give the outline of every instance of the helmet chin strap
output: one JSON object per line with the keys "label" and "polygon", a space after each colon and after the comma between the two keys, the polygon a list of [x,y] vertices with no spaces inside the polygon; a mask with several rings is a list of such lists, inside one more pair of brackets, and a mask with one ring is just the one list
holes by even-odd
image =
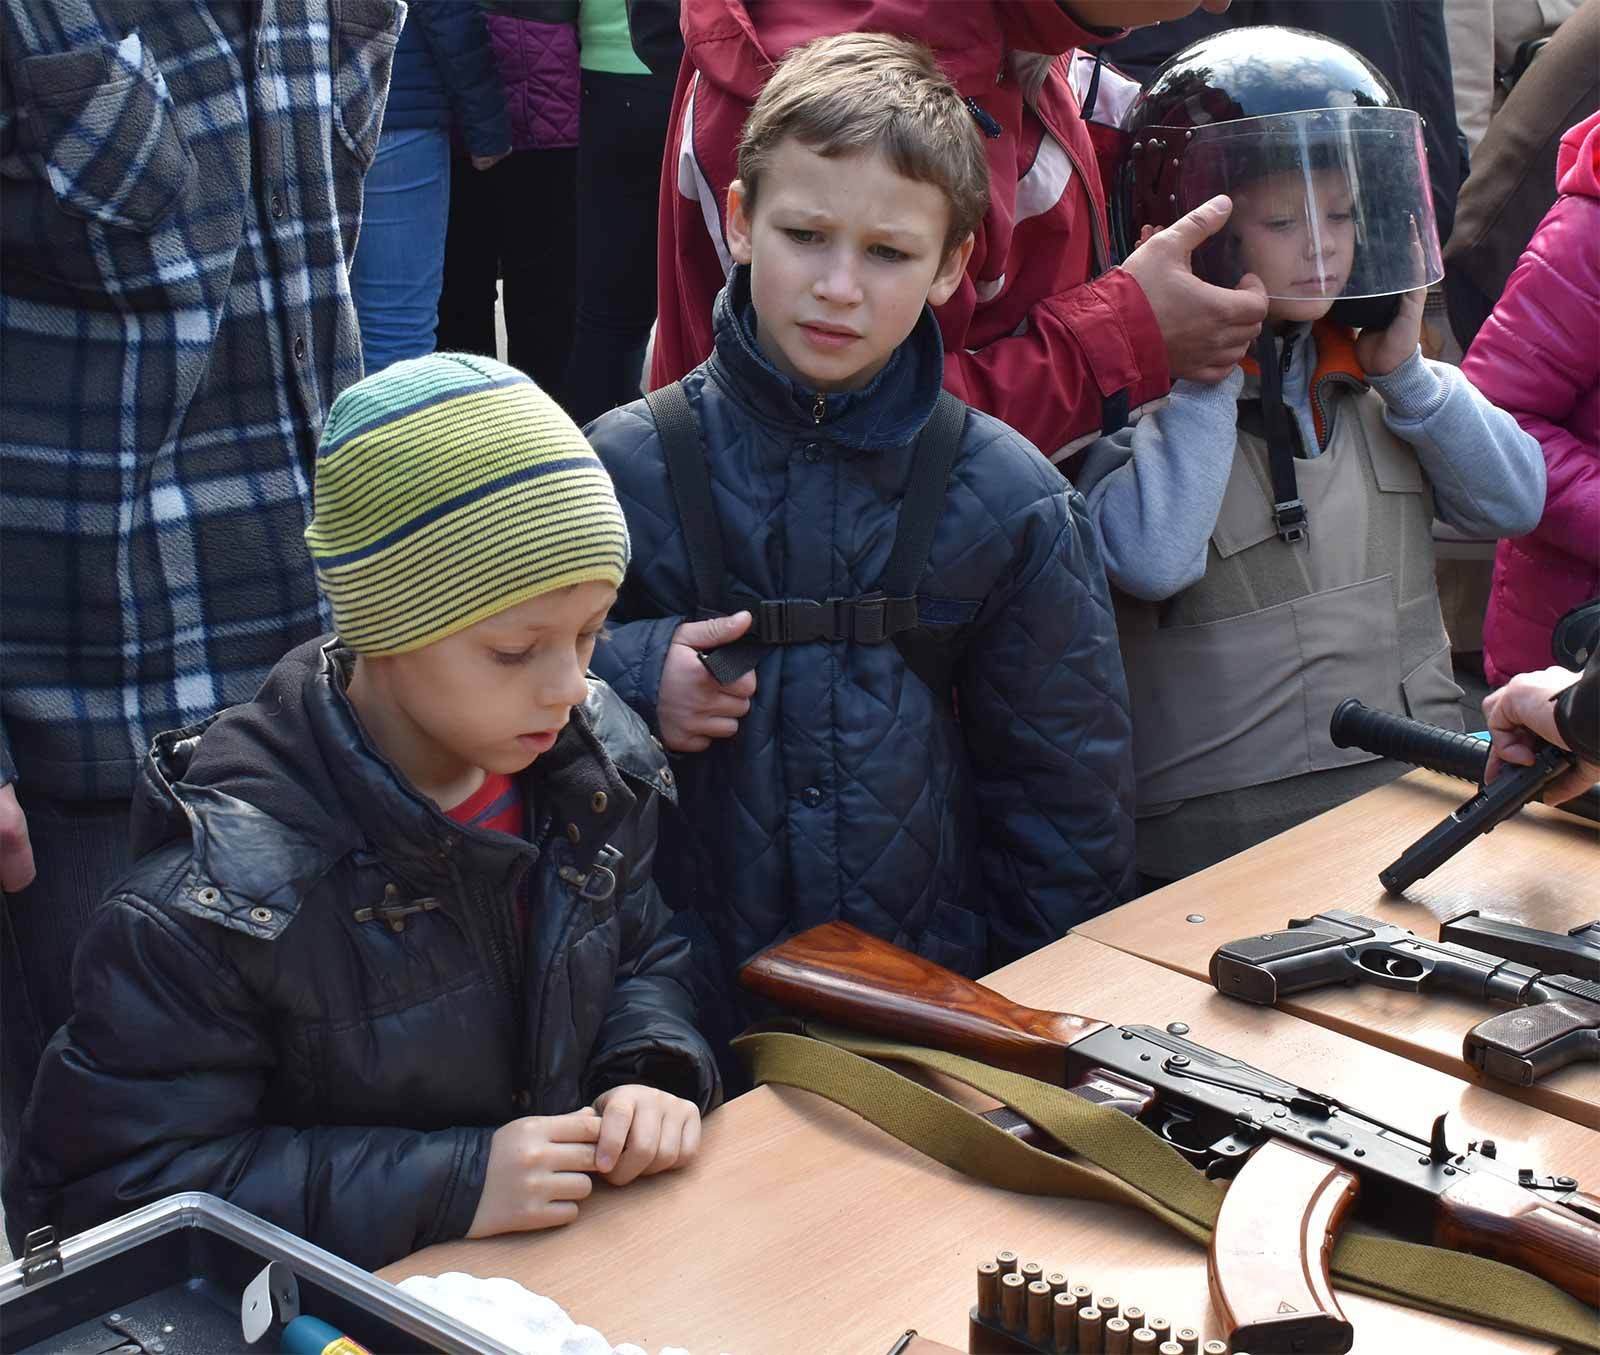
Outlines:
{"label": "helmet chin strap", "polygon": [[1306,510],[1298,492],[1295,465],[1295,448],[1289,415],[1282,398],[1283,367],[1287,365],[1292,350],[1293,338],[1287,339],[1280,354],[1277,334],[1264,326],[1256,344],[1255,354],[1259,370],[1263,428],[1267,443],[1274,502],[1274,521],[1279,537],[1288,544],[1304,541],[1308,531]]}

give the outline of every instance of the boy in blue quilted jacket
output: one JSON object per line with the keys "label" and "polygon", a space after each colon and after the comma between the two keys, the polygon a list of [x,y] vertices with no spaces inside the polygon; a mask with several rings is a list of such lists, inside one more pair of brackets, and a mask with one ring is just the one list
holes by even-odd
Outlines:
{"label": "boy in blue quilted jacket", "polygon": [[715,353],[676,387],[603,416],[586,431],[615,480],[637,551],[594,664],[675,754],[683,822],[664,836],[657,875],[682,927],[696,934],[731,1027],[743,1014],[731,980],[739,963],[784,934],[839,917],[972,976],[1035,949],[1128,896],[1132,856],[1130,731],[1124,682],[1102,566],[1077,493],[1019,433],[941,393],[944,351],[931,309],[965,285],[989,182],[981,125],[923,47],[881,34],[853,34],[815,41],[788,56],[749,116],[727,208],[730,279],[717,301]]}

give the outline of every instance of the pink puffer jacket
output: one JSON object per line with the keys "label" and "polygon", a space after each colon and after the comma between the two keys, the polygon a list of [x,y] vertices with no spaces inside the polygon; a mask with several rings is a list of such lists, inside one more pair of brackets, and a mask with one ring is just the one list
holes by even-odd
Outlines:
{"label": "pink puffer jacket", "polygon": [[1519,673],[1549,667],[1552,628],[1564,612],[1600,593],[1600,116],[1599,112],[1566,132],[1558,155],[1558,197],[1508,281],[1502,297],[1463,360],[1462,371],[1489,400],[1507,411],[1541,444],[1548,469],[1547,501],[1542,519],[1532,534],[1499,542],[1484,632],[1485,675],[1497,686]]}
{"label": "pink puffer jacket", "polygon": [[495,61],[504,85],[514,150],[575,147],[578,141],[580,82],[577,33],[573,23],[548,24],[494,13],[486,16]]}

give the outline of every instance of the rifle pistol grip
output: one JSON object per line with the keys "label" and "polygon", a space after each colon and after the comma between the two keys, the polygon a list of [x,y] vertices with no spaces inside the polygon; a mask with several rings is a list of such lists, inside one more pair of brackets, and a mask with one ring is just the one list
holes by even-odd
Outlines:
{"label": "rifle pistol grip", "polygon": [[1335,1237],[1359,1190],[1358,1177],[1335,1162],[1279,1140],[1269,1140],[1253,1153],[1228,1188],[1217,1217],[1208,1255],[1211,1296],[1232,1348],[1270,1355],[1275,1352],[1316,1351],[1339,1355],[1352,1347],[1354,1330],[1337,1304],[1328,1267]]}

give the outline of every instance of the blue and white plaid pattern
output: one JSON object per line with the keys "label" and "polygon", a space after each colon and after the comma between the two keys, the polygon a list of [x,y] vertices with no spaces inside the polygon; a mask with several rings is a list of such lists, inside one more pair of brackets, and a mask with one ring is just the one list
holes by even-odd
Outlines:
{"label": "blue and white plaid pattern", "polygon": [[310,511],[310,470],[324,416],[336,393],[361,376],[359,338],[346,275],[360,217],[362,180],[376,143],[402,4],[374,0],[6,0],[0,70],[0,569],[3,573],[0,751],[38,792],[82,799],[127,795],[150,737],[251,695],[272,664],[294,644],[328,627],[302,536]]}

